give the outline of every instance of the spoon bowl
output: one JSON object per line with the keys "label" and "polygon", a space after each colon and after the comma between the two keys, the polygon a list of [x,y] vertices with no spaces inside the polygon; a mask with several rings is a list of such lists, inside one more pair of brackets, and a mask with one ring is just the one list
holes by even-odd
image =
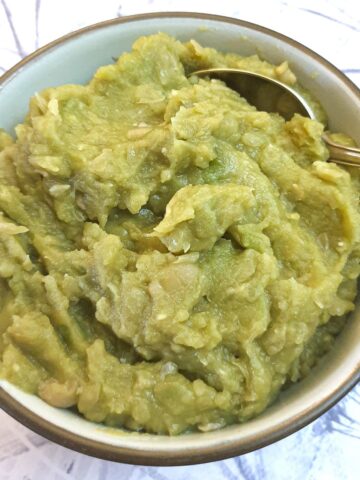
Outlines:
{"label": "spoon bowl", "polygon": [[[286,121],[290,120],[296,113],[316,120],[316,115],[307,101],[295,90],[289,86],[279,81],[261,74],[240,69],[230,68],[211,68],[192,72],[191,75],[195,75],[199,77],[207,77],[219,79],[225,82],[227,86],[236,91],[242,96],[251,104],[261,111],[280,114]],[[360,149],[353,147],[344,146],[332,140],[328,132],[324,132],[322,136],[323,141],[325,142],[330,154],[329,161],[340,164],[360,167]]]}

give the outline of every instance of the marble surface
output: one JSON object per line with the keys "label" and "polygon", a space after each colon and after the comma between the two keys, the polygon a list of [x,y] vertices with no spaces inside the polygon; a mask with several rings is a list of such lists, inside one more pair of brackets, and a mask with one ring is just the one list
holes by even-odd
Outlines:
{"label": "marble surface", "polygon": [[[354,480],[358,478],[359,465],[357,455],[360,445],[360,388],[358,387],[327,413],[304,429],[275,444],[255,452],[232,459],[199,466],[163,468],[155,468],[123,465],[92,458],[61,447],[33,433],[0,411],[0,480],[149,480],[193,480],[203,478],[210,480]],[[360,58],[358,52],[360,41],[360,5],[358,0],[250,0],[222,0],[218,2],[206,0],[106,0],[99,1],[78,0],[0,0],[0,74],[38,47],[68,32],[92,23],[118,16],[151,11],[191,10],[233,16],[264,25],[294,38],[324,56],[349,76],[360,87]]]}

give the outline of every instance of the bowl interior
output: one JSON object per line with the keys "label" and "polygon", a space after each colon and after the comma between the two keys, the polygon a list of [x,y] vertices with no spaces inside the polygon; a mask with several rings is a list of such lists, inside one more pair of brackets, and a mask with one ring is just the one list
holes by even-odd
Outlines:
{"label": "bowl interior", "polygon": [[[86,83],[99,66],[113,62],[113,58],[130,49],[133,42],[140,36],[163,31],[182,40],[196,39],[202,45],[246,55],[257,53],[268,60],[277,64],[287,59],[302,84],[315,94],[327,111],[331,129],[346,132],[360,142],[360,131],[357,126],[360,109],[360,95],[342,77],[325,62],[321,62],[317,56],[280,36],[274,36],[263,29],[229,22],[224,19],[169,14],[163,16],[131,19],[105,24],[81,32],[53,45],[16,70],[0,84],[0,126],[11,132],[16,124],[22,121],[26,113],[30,96],[46,87],[69,83]],[[352,316],[338,340],[335,348],[307,379],[281,395],[277,402],[259,417],[243,425],[236,425],[217,432],[187,435],[173,438],[141,434],[125,433],[91,423],[68,411],[54,409],[36,397],[26,394],[5,381],[0,383],[4,390],[21,405],[52,424],[62,428],[65,437],[67,432],[119,449],[121,460],[135,463],[164,464],[182,464],[225,457],[232,454],[245,452],[285,435],[308,422],[334,402],[334,396],[338,397],[346,391],[358,368],[359,350],[360,316],[358,310]],[[124,457],[120,450],[125,448],[129,457]],[[106,456],[99,450],[98,456]]]}

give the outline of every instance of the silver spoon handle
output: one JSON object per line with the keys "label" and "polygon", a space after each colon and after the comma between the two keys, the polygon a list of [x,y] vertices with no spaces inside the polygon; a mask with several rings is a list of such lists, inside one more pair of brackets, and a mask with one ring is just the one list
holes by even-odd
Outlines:
{"label": "silver spoon handle", "polygon": [[360,149],[355,147],[349,147],[341,145],[332,141],[329,136],[327,132],[323,132],[322,138],[326,144],[329,151],[330,155],[329,161],[339,164],[341,164],[360,167]]}

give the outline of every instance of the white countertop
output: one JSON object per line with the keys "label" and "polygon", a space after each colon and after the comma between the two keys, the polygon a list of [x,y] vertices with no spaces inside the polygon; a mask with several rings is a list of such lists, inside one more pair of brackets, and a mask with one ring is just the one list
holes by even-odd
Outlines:
{"label": "white countertop", "polygon": [[[327,413],[307,427],[285,439],[258,451],[232,459],[199,466],[159,468],[122,465],[85,456],[56,445],[25,428],[0,410],[0,480],[199,480],[313,480],[354,480],[360,477],[358,455],[360,444],[360,387],[357,388]],[[294,38],[322,55],[348,75],[360,87],[360,3],[356,0],[247,0],[223,0],[219,1],[201,0],[100,0],[0,0],[0,74],[38,47],[68,32],[93,23],[118,16],[153,11],[174,11],[189,10],[233,16],[269,27]]]}

